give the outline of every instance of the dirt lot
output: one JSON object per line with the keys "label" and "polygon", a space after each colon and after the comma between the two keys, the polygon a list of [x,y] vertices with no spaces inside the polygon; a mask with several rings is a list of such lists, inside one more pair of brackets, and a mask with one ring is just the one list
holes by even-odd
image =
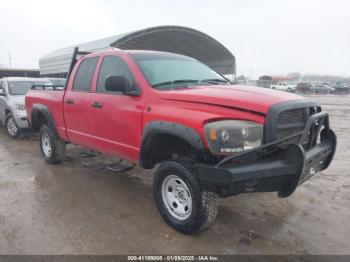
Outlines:
{"label": "dirt lot", "polygon": [[7,254],[186,254],[190,253],[223,254],[350,254],[350,178],[349,174],[350,150],[350,96],[323,95],[325,96],[313,96],[331,115],[331,124],[338,136],[338,149],[331,167],[304,184],[288,199],[280,199],[273,193],[255,193],[220,200],[220,209],[217,219],[209,229],[191,236],[182,235],[169,227],[163,222],[155,207],[152,191],[152,172],[146,172],[138,168],[127,174],[115,174],[105,168],[110,163],[114,160],[101,155],[90,158],[83,158],[78,154],[82,149],[70,145],[68,151],[69,159],[62,165],[52,166],[44,163],[40,155],[37,139],[29,136],[23,137],[15,141],[8,138],[3,130],[0,131],[0,254]]}

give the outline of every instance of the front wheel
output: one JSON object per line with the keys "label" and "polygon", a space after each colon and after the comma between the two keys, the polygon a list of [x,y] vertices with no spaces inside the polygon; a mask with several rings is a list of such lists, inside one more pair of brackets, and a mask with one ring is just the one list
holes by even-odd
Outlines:
{"label": "front wheel", "polygon": [[40,130],[39,137],[39,142],[40,148],[44,158],[48,163],[53,164],[61,163],[64,159],[66,146],[64,141],[59,138],[55,131],[54,131],[47,126],[43,125]]}
{"label": "front wheel", "polygon": [[21,131],[16,122],[12,114],[9,114],[6,119],[5,125],[6,131],[9,136],[14,139],[17,138]]}
{"label": "front wheel", "polygon": [[157,207],[164,220],[171,226],[182,233],[189,234],[209,226],[215,219],[218,212],[218,201],[217,196],[213,193],[201,190],[191,170],[184,163],[173,161],[162,162],[155,174],[154,181],[154,196]]}

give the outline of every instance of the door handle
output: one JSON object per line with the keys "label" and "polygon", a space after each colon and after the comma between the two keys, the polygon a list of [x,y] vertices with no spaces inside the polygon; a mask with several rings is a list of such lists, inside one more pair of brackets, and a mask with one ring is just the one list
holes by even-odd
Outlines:
{"label": "door handle", "polygon": [[104,106],[100,103],[98,102],[94,102],[90,105],[94,108],[101,108]]}
{"label": "door handle", "polygon": [[65,103],[68,104],[73,104],[74,102],[75,101],[69,98],[65,100]]}

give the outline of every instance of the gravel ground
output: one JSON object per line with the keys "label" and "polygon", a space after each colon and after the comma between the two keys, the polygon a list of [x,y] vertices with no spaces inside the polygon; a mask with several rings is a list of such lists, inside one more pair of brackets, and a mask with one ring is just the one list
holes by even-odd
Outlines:
{"label": "gravel ground", "polygon": [[263,193],[247,194],[220,200],[220,211],[214,224],[208,229],[190,236],[179,233],[167,226],[163,221],[157,211],[153,200],[152,187],[153,171],[147,171],[137,168],[126,174],[116,174],[106,168],[114,159],[101,155],[89,158],[82,158],[79,154],[83,149],[69,145],[68,150],[68,158],[63,165],[52,166],[45,163],[40,155],[37,138],[27,134],[16,141],[8,138],[2,128],[0,135],[0,254],[7,254],[350,254],[350,178],[349,174],[350,150],[350,96],[332,95],[309,95],[320,103],[331,114],[331,125],[338,136],[338,147],[333,164],[326,170],[300,186],[292,196],[286,199],[279,199],[275,193]]}

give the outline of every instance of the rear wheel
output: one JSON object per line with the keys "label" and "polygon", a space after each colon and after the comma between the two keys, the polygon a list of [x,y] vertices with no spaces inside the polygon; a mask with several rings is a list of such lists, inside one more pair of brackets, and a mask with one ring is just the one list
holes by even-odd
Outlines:
{"label": "rear wheel", "polygon": [[66,146],[64,141],[59,138],[55,131],[54,131],[47,126],[43,125],[40,130],[39,137],[39,142],[40,148],[44,158],[48,163],[53,164],[61,163],[64,159]]}
{"label": "rear wheel", "polygon": [[168,161],[162,163],[156,172],[154,179],[154,196],[157,207],[164,220],[171,226],[182,233],[189,234],[209,226],[215,219],[218,212],[218,201],[217,196],[213,193],[201,190],[191,170],[184,163],[173,161]]}
{"label": "rear wheel", "polygon": [[17,138],[21,131],[22,130],[18,127],[16,122],[12,114],[9,114],[6,119],[5,124],[6,131],[8,135],[12,138]]}

